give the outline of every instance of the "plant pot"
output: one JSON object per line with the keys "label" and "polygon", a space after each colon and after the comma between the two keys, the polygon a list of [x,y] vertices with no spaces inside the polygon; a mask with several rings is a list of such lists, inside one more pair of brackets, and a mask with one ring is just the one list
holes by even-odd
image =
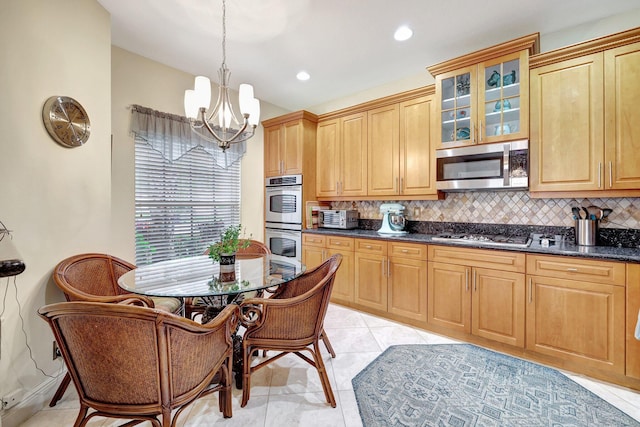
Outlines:
{"label": "plant pot", "polygon": [[236,280],[235,273],[235,266],[236,254],[235,253],[231,254],[221,254],[220,259],[220,282],[232,282]]}

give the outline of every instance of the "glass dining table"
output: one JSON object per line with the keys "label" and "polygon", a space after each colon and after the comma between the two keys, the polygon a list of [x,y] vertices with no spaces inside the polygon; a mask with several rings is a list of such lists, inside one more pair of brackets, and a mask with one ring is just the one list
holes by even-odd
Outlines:
{"label": "glass dining table", "polygon": [[124,274],[117,280],[120,287],[130,292],[148,296],[184,298],[200,297],[205,301],[212,304],[219,298],[227,298],[254,291],[264,290],[288,282],[306,271],[304,266],[273,259],[272,255],[252,254],[236,255],[235,274],[221,278],[219,263],[214,262],[206,255],[202,255],[159,262],[141,266]]}
{"label": "glass dining table", "polygon": [[[236,255],[235,273],[225,273],[221,276],[219,263],[213,261],[206,255],[202,255],[154,263],[140,266],[122,275],[118,280],[118,285],[126,291],[147,296],[184,298],[199,298],[207,307],[203,315],[204,322],[213,317],[228,304],[241,301],[243,295],[249,292],[259,291],[283,284],[301,275],[305,270],[305,266],[275,259],[271,255],[255,254]],[[234,371],[236,375],[236,386],[241,389],[242,355],[241,337],[234,333]]]}

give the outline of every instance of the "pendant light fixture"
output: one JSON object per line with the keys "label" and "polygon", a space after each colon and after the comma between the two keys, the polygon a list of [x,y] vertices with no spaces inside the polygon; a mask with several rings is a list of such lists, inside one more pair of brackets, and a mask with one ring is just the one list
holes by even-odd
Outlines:
{"label": "pendant light fixture", "polygon": [[222,6],[222,64],[218,71],[219,79],[219,87],[218,98],[215,106],[212,110],[208,111],[211,99],[211,84],[209,78],[202,76],[196,76],[194,89],[186,90],[184,100],[185,113],[189,120],[193,131],[206,140],[216,143],[224,151],[232,144],[248,140],[254,135],[255,129],[259,121],[260,109],[259,100],[254,97],[253,87],[248,84],[240,84],[239,89],[239,104],[243,119],[242,123],[237,119],[232,107],[228,90],[228,84],[231,73],[226,65],[226,0],[222,0]]}

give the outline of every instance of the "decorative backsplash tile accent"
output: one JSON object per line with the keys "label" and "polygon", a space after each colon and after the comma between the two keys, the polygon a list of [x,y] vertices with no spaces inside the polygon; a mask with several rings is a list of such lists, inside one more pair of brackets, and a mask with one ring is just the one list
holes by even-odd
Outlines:
{"label": "decorative backsplash tile accent", "polygon": [[[572,206],[588,206],[593,205],[614,210],[608,217],[600,223],[600,228],[621,228],[640,229],[640,198],[586,198],[564,199],[534,199],[529,197],[529,193],[524,191],[508,191],[506,192],[472,192],[448,193],[444,200],[430,201],[384,201],[399,203],[405,206],[408,219],[414,221],[457,222],[499,224],[536,225],[567,227],[574,227],[574,222],[571,211]],[[382,219],[379,208],[382,201],[341,201],[332,203],[332,209],[350,209],[354,207],[360,212],[360,219]]]}

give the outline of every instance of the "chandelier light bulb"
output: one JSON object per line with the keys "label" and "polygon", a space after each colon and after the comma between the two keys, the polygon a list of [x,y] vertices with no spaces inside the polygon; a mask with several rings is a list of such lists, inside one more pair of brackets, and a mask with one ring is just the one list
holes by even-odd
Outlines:
{"label": "chandelier light bulb", "polygon": [[202,76],[197,76],[195,79],[195,83],[194,85],[196,96],[197,107],[199,108],[204,107],[202,108],[208,109],[210,105],[211,99],[211,84],[209,78]]}
{"label": "chandelier light bulb", "polygon": [[199,108],[197,104],[195,91],[192,89],[188,89],[190,90],[185,90],[184,103],[185,114],[187,118],[192,119],[196,119],[198,115]]}

